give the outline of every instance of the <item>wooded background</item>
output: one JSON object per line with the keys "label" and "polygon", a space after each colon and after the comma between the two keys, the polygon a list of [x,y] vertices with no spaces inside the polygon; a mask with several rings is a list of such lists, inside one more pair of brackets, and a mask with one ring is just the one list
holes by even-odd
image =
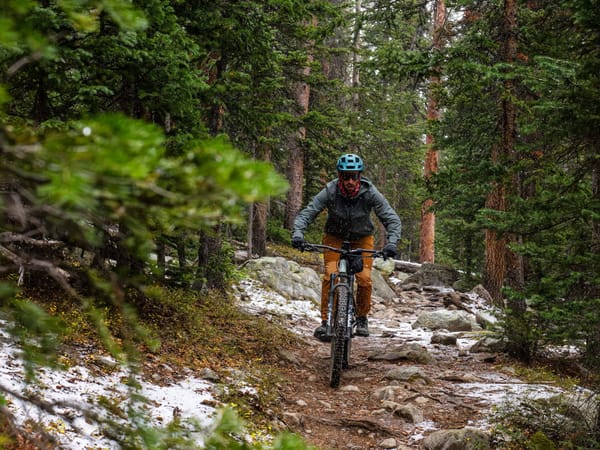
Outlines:
{"label": "wooded background", "polygon": [[[402,218],[401,259],[449,264],[465,272],[473,283],[481,281],[498,304],[505,308],[512,353],[527,360],[534,356],[540,342],[573,343],[581,348],[590,367],[600,366],[599,266],[600,234],[600,3],[596,0],[446,0],[427,1],[405,0],[136,1],[114,0],[43,1],[5,0],[0,18],[0,167],[2,223],[0,238],[1,300],[10,305],[17,288],[41,273],[81,300],[83,287],[104,279],[141,289],[148,280],[199,289],[226,287],[232,269],[232,249],[235,242],[245,242],[253,254],[264,255],[267,242],[287,244],[292,220],[303,205],[335,175],[335,162],[341,153],[359,153],[366,162],[365,175],[373,180]],[[319,239],[318,223],[308,237]]]}

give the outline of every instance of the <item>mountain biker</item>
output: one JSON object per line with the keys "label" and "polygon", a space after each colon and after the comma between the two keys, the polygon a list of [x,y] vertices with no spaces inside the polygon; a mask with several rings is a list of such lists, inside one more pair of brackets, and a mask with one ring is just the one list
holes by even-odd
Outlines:
{"label": "mountain biker", "polygon": [[[364,168],[364,162],[358,155],[348,153],[339,157],[336,166],[339,178],[331,180],[309,203],[295,218],[292,242],[293,248],[302,249],[304,242],[304,232],[322,210],[327,209],[327,220],[324,228],[323,245],[341,248],[343,241],[350,241],[353,248],[373,249],[375,227],[370,217],[373,211],[386,229],[386,244],[382,250],[385,256],[393,258],[397,253],[397,245],[401,231],[401,222],[398,215],[370,180],[362,175]],[[357,285],[356,336],[369,336],[367,316],[370,310],[372,286],[371,273],[373,258],[365,258],[362,271],[356,274]],[[327,341],[326,334],[328,299],[330,288],[330,275],[335,272],[340,255],[336,252],[324,250],[324,272],[322,280],[321,307],[321,325],[314,331],[314,336],[323,341]]]}

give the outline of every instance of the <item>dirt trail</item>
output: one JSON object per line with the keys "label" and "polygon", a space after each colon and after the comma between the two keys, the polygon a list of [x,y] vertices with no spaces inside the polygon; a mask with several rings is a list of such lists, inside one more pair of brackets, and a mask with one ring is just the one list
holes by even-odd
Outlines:
{"label": "dirt trail", "polygon": [[[421,448],[422,437],[435,430],[461,428],[484,419],[489,409],[494,388],[501,394],[516,381],[507,368],[509,363],[496,354],[471,354],[458,346],[434,345],[425,342],[428,336],[419,336],[411,327],[418,314],[424,310],[445,308],[442,304],[433,304],[419,296],[403,297],[399,304],[387,304],[384,308],[394,308],[402,324],[398,329],[383,327],[383,320],[370,318],[371,337],[353,339],[350,369],[343,373],[339,389],[329,388],[329,344],[319,342],[311,335],[317,322],[309,319],[298,319],[289,325],[305,337],[305,345],[287,357],[291,362],[287,369],[289,384],[282,388],[282,419],[290,429],[300,434],[310,443],[324,449],[380,449],[384,448],[407,449]],[[412,341],[427,347],[435,360],[427,365],[405,360],[374,360],[372,356],[389,346],[405,344]],[[421,376],[405,381],[391,380],[385,376],[392,368],[409,367],[420,369]],[[476,390],[486,384],[486,394],[478,394]]]}

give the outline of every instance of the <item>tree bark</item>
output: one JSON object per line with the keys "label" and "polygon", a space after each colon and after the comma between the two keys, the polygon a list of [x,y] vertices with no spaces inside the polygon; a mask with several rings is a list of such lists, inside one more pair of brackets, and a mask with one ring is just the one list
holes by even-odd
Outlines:
{"label": "tree bark", "polygon": [[[266,202],[258,202],[254,203],[250,220],[249,251],[249,257],[251,256],[251,252],[260,256],[266,256],[267,224],[269,212],[269,204],[267,200]],[[256,157],[262,161],[269,162],[271,161],[271,147],[267,144],[261,144],[258,149]]]}
{"label": "tree bark", "polygon": [[361,23],[362,11],[361,0],[355,0],[355,7],[354,11],[355,17],[355,23],[353,35],[352,73],[352,85],[353,89],[352,102],[352,107],[354,112],[359,111],[360,105],[360,97],[359,93],[360,81],[360,64],[361,60],[360,56],[361,42]]}
{"label": "tree bark", "polygon": [[[287,194],[287,198],[284,221],[284,227],[291,230],[296,216],[301,209],[303,197],[304,163],[304,143],[306,136],[306,128],[302,125],[288,138],[288,146],[287,177],[290,187]],[[296,108],[296,114],[300,117],[306,115],[309,109],[310,87],[306,80],[310,73],[310,63],[312,59],[309,53],[307,66],[301,69],[299,74],[300,76],[293,87],[293,91]]]}
{"label": "tree bark", "polygon": [[[520,237],[509,233],[501,236],[493,230],[486,230],[486,259],[484,273],[484,284],[495,302],[502,304],[502,286],[507,286],[517,291],[522,291],[524,284],[523,258],[510,248],[510,243],[519,243]],[[517,112],[514,100],[516,96],[516,82],[513,76],[505,76],[503,83],[503,92],[501,96],[501,134],[500,145],[492,148],[492,161],[497,164],[512,164],[515,159],[516,138],[517,134],[516,123]],[[517,46],[517,0],[505,0],[503,9],[501,60],[509,65],[515,62]],[[520,194],[519,175],[512,175],[508,179],[498,181],[493,187],[486,202],[487,208],[502,212],[507,211],[507,188],[513,194]],[[509,306],[516,311],[524,312],[526,306],[523,300],[512,300]]]}
{"label": "tree bark", "polygon": [[[485,264],[483,278],[483,284],[498,307],[504,307],[502,296],[502,288],[504,284],[506,269],[506,239],[495,231],[491,229],[485,229]],[[497,211],[506,211],[504,186],[495,182],[486,200],[485,208]],[[497,146],[494,146],[492,153],[492,159],[495,163],[499,158],[499,152]]]}
{"label": "tree bark", "polygon": [[[589,332],[590,337],[587,339],[585,352],[586,364],[590,369],[595,370],[600,369],[600,325],[597,321],[595,325]],[[592,162],[591,179],[592,197],[592,201],[596,203],[600,201],[600,159],[596,158]],[[600,252],[600,220],[594,217],[591,220],[591,243],[590,250],[596,257],[595,261],[598,261],[597,257]],[[590,299],[600,298],[600,286],[596,283],[591,282],[587,287],[586,292],[582,297]],[[600,405],[597,406],[597,417],[594,431],[600,435]],[[597,273],[600,268],[596,267],[592,267],[590,272]]]}
{"label": "tree bark", "polygon": [[254,204],[254,211],[252,225],[253,230],[252,237],[252,244],[253,252],[259,256],[266,256],[267,223],[268,213],[269,210],[268,203],[262,202],[258,202]]}
{"label": "tree bark", "polygon": [[213,289],[225,289],[225,275],[219,266],[222,245],[221,230],[220,225],[216,225],[210,232],[204,231],[200,231],[199,235],[198,258],[198,269],[196,274],[196,278],[192,286],[193,290],[201,290],[202,288]]}
{"label": "tree bark", "polygon": [[[432,199],[426,199],[423,204],[421,210],[421,219],[420,252],[419,259],[421,263],[429,262],[434,264],[435,260],[435,215],[432,209],[434,203]],[[443,42],[443,29],[446,19],[446,10],[444,0],[436,0],[434,7],[433,42],[433,49],[438,51],[442,48]],[[440,79],[437,67],[434,75],[430,77],[428,98],[427,113],[428,122],[439,120],[439,111],[436,92]],[[432,135],[428,134],[426,138],[427,151],[424,168],[424,176],[427,181],[438,169],[438,152]]]}
{"label": "tree bark", "polygon": [[[200,230],[199,234],[198,251],[198,264],[196,274],[196,278],[192,285],[192,289],[199,290],[202,288],[209,288],[225,289],[225,275],[218,264],[222,251],[221,225],[217,224],[210,230]],[[223,127],[223,122],[224,108],[217,95],[211,108],[208,120],[208,126],[210,134],[214,136],[220,133]],[[209,74],[209,82],[212,84],[217,82],[227,66],[226,59],[222,53],[214,53],[212,56],[216,61],[214,68]]]}
{"label": "tree bark", "polygon": [[[384,226],[380,221],[376,221],[377,232],[376,235],[375,248],[383,248],[387,242],[386,241],[386,230]],[[385,166],[381,167],[376,167],[376,173],[378,173],[377,180],[377,184],[380,186],[385,186],[387,181],[387,172]]]}
{"label": "tree bark", "polygon": [[[294,221],[302,206],[303,196],[304,162],[304,151],[303,144],[306,134],[305,127],[302,126],[289,138],[288,143],[287,179],[290,186],[287,195],[284,224],[285,228],[290,230],[293,229]],[[306,85],[304,89],[306,91],[303,95],[308,96],[308,88]],[[303,90],[299,86],[298,91]]]}
{"label": "tree bark", "polygon": [[[513,77],[507,77],[504,82],[505,93],[502,106],[503,114],[503,136],[502,140],[503,152],[509,161],[514,162],[515,156],[517,129],[516,121],[517,115],[515,100],[517,94],[516,82]],[[514,63],[517,51],[517,0],[506,0],[504,4],[504,33],[506,37],[504,44],[504,60],[510,64]],[[523,257],[512,250],[509,245],[507,249],[507,265],[506,280],[508,286],[518,291],[522,291],[524,287]],[[520,195],[521,191],[519,174],[515,173],[510,180],[512,192]],[[508,243],[520,243],[522,237],[512,234],[508,236]],[[517,305],[513,302],[512,307],[522,311],[526,310],[524,302],[519,301]]]}

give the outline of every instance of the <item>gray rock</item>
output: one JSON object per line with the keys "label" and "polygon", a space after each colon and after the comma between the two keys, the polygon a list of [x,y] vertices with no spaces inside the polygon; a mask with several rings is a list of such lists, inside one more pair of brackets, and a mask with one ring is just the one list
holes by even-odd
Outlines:
{"label": "gray rock", "polygon": [[439,264],[424,263],[418,271],[407,278],[402,282],[403,288],[407,285],[413,285],[415,284],[421,287],[428,286],[445,286],[450,287],[459,277],[457,271],[451,267]]}
{"label": "gray rock", "polygon": [[411,343],[398,346],[389,346],[381,350],[374,350],[368,357],[369,360],[384,360],[388,361],[405,360],[426,364],[434,363],[434,358],[425,347],[415,343]]}
{"label": "gray rock", "polygon": [[[289,300],[309,300],[320,306],[321,284],[321,274],[308,267],[304,267],[293,261],[280,257],[263,257],[247,261],[245,268],[249,276],[261,282]],[[397,296],[381,273],[377,270],[372,270],[373,294],[387,303]]]}
{"label": "gray rock", "polygon": [[394,272],[395,268],[395,263],[393,259],[389,259],[385,260],[382,258],[376,258],[373,262],[373,267],[383,274],[385,276],[390,276]]}
{"label": "gray rock", "polygon": [[423,422],[424,418],[422,412],[417,408],[411,405],[401,405],[400,407],[394,410],[394,415],[395,415],[413,424]]}
{"label": "gray rock", "polygon": [[391,386],[385,386],[376,389],[373,394],[373,396],[377,399],[385,402],[386,401],[390,401],[394,399],[395,397],[395,388]]}
{"label": "gray rock", "polygon": [[284,360],[289,362],[297,366],[300,366],[301,364],[295,354],[290,351],[286,349],[279,349],[278,352],[279,356]]}
{"label": "gray rock", "polygon": [[484,353],[489,352],[496,353],[503,352],[505,348],[505,342],[501,339],[490,336],[486,336],[474,343],[469,350],[472,353]]}
{"label": "gray rock", "polygon": [[414,366],[402,366],[400,367],[396,367],[390,370],[384,375],[387,379],[403,381],[412,381],[418,379],[423,379],[428,383],[432,380],[426,375],[422,369]]}
{"label": "gray rock", "polygon": [[472,427],[466,427],[466,428],[454,430],[444,430],[436,431],[429,435],[422,441],[422,450],[487,450],[491,449],[490,444],[490,438],[489,434]]}
{"label": "gray rock", "polygon": [[475,319],[475,316],[465,311],[459,310],[451,310],[441,309],[436,311],[426,312],[420,315],[412,326],[414,328],[426,328],[431,330],[444,329],[450,331],[467,331],[480,330],[481,328]]}
{"label": "gray rock", "polygon": [[388,438],[379,443],[379,447],[385,449],[396,449],[397,445],[397,441],[393,438]]}
{"label": "gray rock", "polygon": [[477,284],[469,293],[479,297],[484,300],[487,305],[492,306],[498,306],[500,305],[496,305],[488,291],[480,284]]}
{"label": "gray rock", "polygon": [[209,381],[216,382],[220,381],[220,377],[219,376],[215,371],[210,368],[207,367],[200,370],[199,374],[198,374],[200,378]]}
{"label": "gray rock", "polygon": [[308,300],[320,305],[321,277],[313,269],[301,266],[297,263],[286,259],[282,257],[265,257],[247,261],[245,267],[251,277],[257,279],[283,296],[291,300]]}
{"label": "gray rock", "polygon": [[440,331],[434,332],[431,338],[431,344],[452,345],[456,345],[457,341],[457,336],[444,330]]}
{"label": "gray rock", "polygon": [[385,301],[391,301],[396,295],[382,274],[377,270],[372,270],[371,275],[373,286],[373,295],[379,297]]}
{"label": "gray rock", "polygon": [[476,322],[480,325],[485,329],[491,329],[495,327],[498,323],[498,319],[494,313],[486,311],[476,311],[475,316]]}

